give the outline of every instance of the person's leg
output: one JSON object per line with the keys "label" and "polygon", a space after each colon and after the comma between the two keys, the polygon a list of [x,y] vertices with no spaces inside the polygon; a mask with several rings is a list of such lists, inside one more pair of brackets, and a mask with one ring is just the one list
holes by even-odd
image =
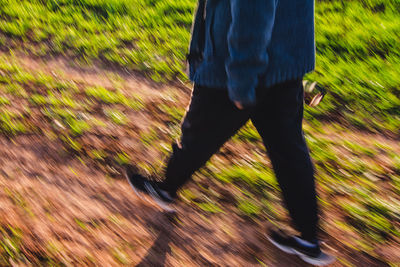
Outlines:
{"label": "person's leg", "polygon": [[314,178],[314,172],[308,149],[304,138],[302,129],[303,109],[303,89],[301,80],[284,83],[267,89],[259,90],[259,97],[261,101],[257,105],[255,111],[251,114],[251,118],[262,138],[273,166],[277,178],[283,194],[284,201],[295,226],[301,233],[304,239],[310,241],[315,241],[317,237],[318,217],[318,212]]}
{"label": "person's leg", "polygon": [[230,100],[227,91],[218,89],[195,86],[192,96],[191,102],[182,124],[182,133],[180,143],[173,144],[173,152],[168,161],[165,174],[165,180],[159,187],[173,194],[190,179],[191,175],[205,164],[213,154],[217,152],[221,146],[245,124],[249,118],[249,111],[238,110]]}

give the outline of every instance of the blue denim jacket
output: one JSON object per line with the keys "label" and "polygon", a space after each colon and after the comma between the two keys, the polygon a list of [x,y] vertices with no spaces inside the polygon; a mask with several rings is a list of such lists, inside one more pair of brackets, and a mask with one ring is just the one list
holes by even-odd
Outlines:
{"label": "blue denim jacket", "polygon": [[[315,66],[314,8],[314,0],[207,0],[204,12],[199,8],[195,16],[189,55],[190,79],[195,83],[202,86],[228,89],[229,95],[232,101],[237,101],[247,106],[254,105],[256,101],[255,88],[259,86],[267,88],[275,84],[302,77],[308,72],[312,71]],[[199,0],[199,6],[206,0]]]}

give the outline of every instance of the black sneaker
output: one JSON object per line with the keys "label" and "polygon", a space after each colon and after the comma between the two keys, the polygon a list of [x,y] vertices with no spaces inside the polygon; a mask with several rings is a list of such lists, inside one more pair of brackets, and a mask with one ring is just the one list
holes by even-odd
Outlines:
{"label": "black sneaker", "polygon": [[174,197],[166,191],[159,188],[159,183],[148,179],[142,175],[136,172],[132,168],[127,168],[125,172],[126,177],[129,183],[136,193],[140,198],[152,201],[158,205],[159,207],[168,212],[176,212],[172,205],[174,201]]}
{"label": "black sneaker", "polygon": [[271,243],[281,250],[289,254],[295,254],[299,256],[302,260],[310,264],[317,266],[324,266],[333,263],[336,259],[332,256],[322,252],[318,243],[311,243],[304,240],[298,237],[294,236],[288,235],[281,230],[271,230],[267,237]]}

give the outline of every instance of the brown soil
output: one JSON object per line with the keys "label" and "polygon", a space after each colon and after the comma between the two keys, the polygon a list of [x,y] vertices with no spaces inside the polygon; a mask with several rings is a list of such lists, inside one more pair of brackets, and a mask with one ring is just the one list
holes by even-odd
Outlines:
{"label": "brown soil", "polygon": [[[178,211],[177,215],[168,215],[137,198],[117,168],[112,172],[104,166],[79,158],[65,149],[62,143],[57,139],[38,134],[18,136],[14,138],[0,137],[0,225],[4,231],[2,236],[11,236],[11,229],[20,229],[23,233],[20,246],[21,252],[31,264],[41,265],[50,259],[55,263],[74,265],[116,266],[125,264],[132,266],[263,266],[307,266],[296,257],[283,254],[268,243],[264,235],[268,223],[261,220],[253,220],[237,215],[229,203],[224,204],[224,213],[209,213],[182,201],[177,204]],[[95,67],[74,67],[61,58],[44,62],[21,55],[21,64],[32,70],[50,73],[62,73],[63,77],[87,84],[113,87],[112,75],[116,73],[124,78],[123,88],[129,93],[139,91],[141,96],[145,97],[149,108],[161,98],[173,94],[183,106],[189,102],[190,91],[183,86],[155,84],[143,78]],[[146,162],[147,157],[159,157],[159,153],[144,147],[139,141],[134,129],[142,131],[161,119],[162,114],[155,115],[151,112],[128,115],[135,123],[126,130],[118,128],[112,132],[113,137],[111,142],[107,133],[93,133],[86,136],[82,142],[93,147],[106,149],[112,146],[121,146],[131,157],[133,161]],[[328,226],[324,238],[327,244],[326,249],[341,259],[331,266],[388,266],[383,262],[340,242],[343,232]],[[323,216],[333,218],[335,211],[330,209]],[[228,143],[224,151],[235,151],[235,147]],[[399,250],[395,247],[381,253],[388,254]],[[189,184],[189,188],[197,189],[195,184]],[[214,187],[213,181],[205,182]]]}

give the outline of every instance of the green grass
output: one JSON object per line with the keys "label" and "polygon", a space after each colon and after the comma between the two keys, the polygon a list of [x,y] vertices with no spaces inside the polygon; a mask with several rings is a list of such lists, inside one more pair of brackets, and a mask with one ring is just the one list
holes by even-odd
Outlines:
{"label": "green grass", "polygon": [[131,159],[130,158],[128,154],[127,156],[127,154],[123,152],[124,153],[119,153],[115,156],[115,160],[121,165],[124,165],[129,164]]}
{"label": "green grass", "polygon": [[[113,65],[144,72],[155,80],[185,79],[184,62],[195,0],[24,0],[18,1],[0,0],[0,48],[11,49],[11,56],[0,56],[0,133],[9,136],[31,133],[44,133],[49,137],[61,140],[66,149],[80,158],[88,157],[103,164],[125,165],[132,161],[133,152],[116,147],[98,147],[85,143],[85,137],[112,124],[112,131],[122,129],[129,138],[132,133],[130,112],[141,112],[145,106],[139,90],[129,96],[122,90],[123,78],[117,76],[112,87],[90,86],[56,76],[26,70],[18,64],[12,52],[17,50],[38,56],[61,55],[88,63]],[[368,0],[334,1],[316,0],[316,15],[317,70],[305,78],[318,82],[330,92],[317,108],[306,108],[306,137],[315,163],[320,190],[335,203],[320,201],[324,209],[337,208],[344,217],[338,219],[337,228],[360,235],[361,250],[370,251],[366,244],[383,244],[399,238],[399,221],[398,197],[400,190],[400,158],[390,145],[373,142],[368,146],[354,138],[347,137],[355,128],[378,133],[391,132],[398,137],[400,125],[400,44],[397,39],[400,34],[400,2],[392,0]],[[246,151],[246,159],[235,159],[230,163],[214,161],[206,166],[206,175],[216,179],[214,184],[236,188],[238,192],[233,203],[238,213],[253,218],[264,217],[281,219],[278,184],[271,169],[258,153],[263,145],[253,125],[247,124],[233,139],[240,148],[243,142],[251,142],[253,151]],[[134,129],[138,140],[148,149],[155,149],[161,154],[167,154],[171,149],[164,143],[179,136],[179,123],[185,112],[184,107],[166,93],[163,103],[156,103],[157,111],[150,115],[166,124],[161,127],[152,126],[143,130]],[[225,207],[218,202],[218,193],[210,199],[202,199],[200,193],[187,190],[181,193],[185,199],[207,213],[222,213]],[[14,239],[0,245],[0,264],[7,264],[9,258],[18,260],[20,251],[13,249],[20,240],[18,232],[11,230],[2,233],[2,240]],[[29,208],[20,195],[9,197],[28,214]],[[119,263],[129,262],[122,250],[115,249],[112,253]],[[154,163],[140,160],[138,166],[150,173],[154,173]],[[330,138],[331,132],[342,134],[338,139]],[[388,157],[387,162],[376,161],[383,154]],[[119,138],[110,133],[106,138]],[[324,127],[333,121],[328,130]]]}
{"label": "green grass", "polygon": [[130,261],[131,261],[127,253],[121,248],[113,248],[111,251],[111,253],[115,259],[118,264],[127,265],[129,265]]}
{"label": "green grass", "polygon": [[[398,195],[400,182],[398,178],[400,163],[399,157],[392,150],[389,146],[376,142],[369,145],[361,144],[357,137],[350,134],[345,135],[337,139],[330,139],[326,133],[321,138],[321,131],[308,126],[306,136],[316,168],[316,177],[318,181],[318,187],[323,196],[319,201],[324,210],[339,209],[343,219],[335,223],[337,228],[347,232],[357,233],[362,244],[380,244],[384,245],[398,239],[400,231],[397,221],[400,215]],[[281,213],[276,205],[282,205],[277,201],[280,197],[278,184],[269,166],[264,165],[257,154],[249,154],[245,160],[233,160],[230,164],[214,159],[207,166],[206,176],[217,178],[222,183],[221,187],[233,186],[241,192],[235,192],[235,203],[238,213],[253,218],[266,218],[278,221],[282,219]],[[234,137],[236,144],[250,141],[259,147],[263,144],[256,134],[252,125],[248,125]],[[378,157],[384,153],[389,155],[392,160],[385,163],[377,161]],[[331,131],[343,134],[347,131],[339,127],[331,127]],[[374,253],[366,246],[361,249],[369,253]],[[393,178],[388,178],[391,172]],[[380,187],[385,186],[385,191]]]}
{"label": "green grass", "polygon": [[260,214],[262,209],[262,207],[257,203],[255,201],[243,199],[240,199],[238,202],[237,207],[240,212],[245,215],[250,216],[255,216]]}
{"label": "green grass", "polygon": [[400,1],[375,0],[373,1],[316,1],[316,24],[317,64],[316,72],[308,77],[326,87],[331,93],[318,109],[309,109],[309,116],[314,116],[322,118],[340,116],[341,120],[349,122],[355,126],[373,131],[387,130],[397,132],[400,126],[400,85],[398,78],[400,71],[400,46],[397,40],[400,33]]}
{"label": "green grass", "polygon": [[21,133],[25,133],[27,131],[27,127],[24,123],[23,115],[19,113],[10,111],[6,109],[0,109],[0,131],[8,135],[13,135]]}
{"label": "green grass", "polygon": [[[186,80],[184,59],[187,48],[195,0],[171,0],[159,1],[119,0],[108,1],[78,0],[26,0],[20,1],[0,0],[0,35],[3,46],[16,49],[22,49],[38,55],[59,54],[71,55],[89,63],[98,60],[146,72],[156,80],[179,78]],[[397,133],[400,126],[400,81],[400,46],[397,38],[400,33],[400,5],[398,1],[388,0],[354,1],[328,1],[318,0],[316,4],[316,22],[317,68],[315,73],[308,75],[307,79],[315,80],[331,92],[317,109],[307,109],[306,116],[308,120],[317,123],[317,119],[338,120],[369,131],[389,131]]]}
{"label": "green grass", "polygon": [[224,211],[217,205],[217,204],[209,202],[205,202],[201,203],[196,203],[194,204],[202,210],[206,212],[213,213],[220,213]]}
{"label": "green grass", "polygon": [[159,136],[156,130],[152,128],[145,132],[140,133],[140,139],[143,144],[147,146],[152,146],[153,144],[153,142],[157,141]]}
{"label": "green grass", "polygon": [[218,171],[213,174],[219,180],[223,182],[232,183],[236,182],[240,183],[245,182],[248,186],[252,186],[258,188],[268,187],[277,189],[278,187],[277,183],[271,171],[268,167],[262,165],[258,166],[254,164],[244,163],[235,163],[229,166],[222,168],[217,167]]}
{"label": "green grass", "polygon": [[128,123],[128,120],[125,114],[115,109],[106,109],[105,112],[106,116],[110,118],[113,122],[120,125],[124,125]]}
{"label": "green grass", "polygon": [[0,0],[0,32],[17,41],[11,44],[4,40],[3,46],[16,46],[23,42],[26,49],[34,54],[41,55],[49,53],[68,54],[79,56],[83,60],[89,62],[97,59],[134,69],[147,71],[156,79],[161,79],[161,75],[171,78],[177,76],[183,78],[184,59],[189,38],[189,31],[192,18],[192,12],[195,5],[195,0],[163,1],[117,0],[110,1],[74,0],[28,0],[20,1]]}
{"label": "green grass", "polygon": [[2,265],[6,265],[10,264],[10,261],[22,261],[25,259],[21,250],[22,237],[23,235],[21,230],[17,228],[13,228],[11,225],[7,227],[0,227],[0,262]]}
{"label": "green grass", "polygon": [[0,107],[2,105],[6,105],[10,104],[10,102],[8,98],[3,96],[0,96]]}
{"label": "green grass", "polygon": [[165,104],[160,104],[159,107],[160,110],[164,113],[168,115],[169,115],[171,121],[175,123],[179,123],[182,119],[186,110],[182,108]]}

